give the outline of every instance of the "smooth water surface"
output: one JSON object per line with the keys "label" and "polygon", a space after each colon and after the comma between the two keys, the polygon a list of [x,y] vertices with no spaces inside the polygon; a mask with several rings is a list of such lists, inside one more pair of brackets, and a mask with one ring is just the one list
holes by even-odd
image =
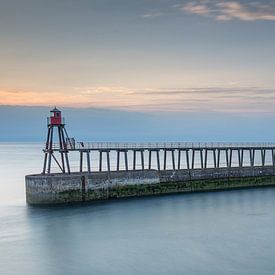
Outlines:
{"label": "smooth water surface", "polygon": [[25,205],[24,174],[41,172],[42,157],[41,144],[9,144],[1,143],[0,151],[0,274],[159,274],[275,274],[275,188],[266,188],[208,193],[186,194],[112,201],[102,203],[82,204],[67,206],[34,208]]}

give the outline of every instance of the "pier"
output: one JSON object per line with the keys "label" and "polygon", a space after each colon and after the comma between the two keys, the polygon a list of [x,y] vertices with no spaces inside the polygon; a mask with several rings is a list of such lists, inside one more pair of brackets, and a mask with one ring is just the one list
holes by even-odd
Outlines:
{"label": "pier", "polygon": [[[68,202],[90,201],[129,197],[176,193],[232,189],[275,185],[275,143],[203,143],[181,142],[131,143],[99,142],[76,142],[74,138],[69,137],[65,127],[65,121],[59,109],[55,108],[51,111],[51,115],[47,120],[48,132],[44,151],[44,158],[42,174],[26,175],[26,194],[27,202],[31,204],[52,204]],[[71,167],[70,157],[73,153],[77,158],[77,167]]]}
{"label": "pier", "polygon": [[[200,143],[182,142],[160,143],[125,143],[103,142],[76,142],[73,146],[69,143],[62,145],[56,143],[50,144],[46,144],[45,154],[54,155],[75,152],[79,155],[79,172],[85,172],[83,165],[85,161],[87,172],[92,172],[91,163],[98,160],[98,170],[93,171],[103,171],[103,166],[106,166],[108,172],[121,170],[121,157],[123,157],[124,170],[150,170],[153,166],[159,170],[166,170],[168,164],[174,170],[178,170],[185,169],[189,170],[199,168],[203,169],[212,168],[231,168],[233,165],[232,159],[237,159],[237,166],[234,162],[234,167],[239,167],[248,166],[252,167],[257,166],[275,165],[275,143]],[[65,173],[67,169],[63,169],[63,164],[59,163],[56,157],[54,159],[61,171]],[[43,172],[51,173],[51,166],[48,166],[48,170],[45,169],[45,164]],[[255,156],[260,159],[260,163],[255,164]],[[111,164],[110,154],[115,157],[112,158],[113,163]],[[137,168],[137,160],[141,165]],[[95,156],[94,161],[91,155]],[[170,163],[168,163],[168,155],[169,159]],[[105,165],[102,164],[105,160]]]}

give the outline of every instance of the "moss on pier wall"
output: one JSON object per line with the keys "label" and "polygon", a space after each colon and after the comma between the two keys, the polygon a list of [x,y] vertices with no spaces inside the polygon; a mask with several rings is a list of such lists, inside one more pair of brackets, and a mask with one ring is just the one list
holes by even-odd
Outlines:
{"label": "moss on pier wall", "polygon": [[81,173],[63,174],[60,173],[47,175],[43,175],[39,174],[26,176],[26,197],[28,203],[36,205],[99,200],[103,200],[115,198],[135,197],[142,196],[157,195],[173,193],[182,193],[221,190],[275,185],[275,167],[270,166],[266,167],[236,167],[228,169],[224,168],[215,169],[211,168],[206,169],[182,170],[175,171],[171,170],[160,171],[154,170],[116,171],[110,173],[106,172]]}
{"label": "moss on pier wall", "polygon": [[94,190],[88,190],[84,195],[80,190],[67,191],[59,193],[60,198],[63,202],[76,201],[85,201],[102,200],[114,198],[120,198],[144,196],[178,193],[196,192],[220,190],[234,189],[243,188],[263,186],[275,185],[275,176],[259,176],[257,177],[226,178],[220,179],[197,180],[181,182],[167,182],[155,184],[147,184],[137,185],[139,184],[120,185],[110,188],[101,188]]}

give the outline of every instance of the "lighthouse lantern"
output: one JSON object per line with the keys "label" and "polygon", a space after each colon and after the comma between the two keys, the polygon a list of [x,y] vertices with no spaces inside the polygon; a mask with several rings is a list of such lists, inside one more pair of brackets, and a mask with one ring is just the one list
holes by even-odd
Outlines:
{"label": "lighthouse lantern", "polygon": [[62,124],[62,120],[61,111],[59,110],[55,107],[54,109],[50,111],[50,124],[53,125],[60,125]]}

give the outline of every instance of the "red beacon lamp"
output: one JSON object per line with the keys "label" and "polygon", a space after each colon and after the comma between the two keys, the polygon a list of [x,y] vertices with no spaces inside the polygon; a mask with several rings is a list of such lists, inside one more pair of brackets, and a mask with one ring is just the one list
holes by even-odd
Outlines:
{"label": "red beacon lamp", "polygon": [[64,125],[64,120],[61,115],[61,111],[59,110],[55,107],[54,109],[50,111],[50,116],[48,122],[48,124],[56,126],[60,125]]}

